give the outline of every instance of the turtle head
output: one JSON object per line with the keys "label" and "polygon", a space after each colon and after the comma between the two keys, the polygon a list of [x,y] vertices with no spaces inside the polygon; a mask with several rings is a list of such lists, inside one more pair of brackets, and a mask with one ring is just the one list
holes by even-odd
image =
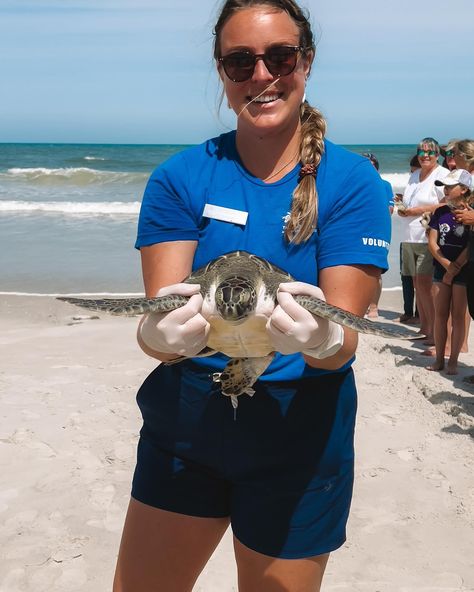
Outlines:
{"label": "turtle head", "polygon": [[257,302],[257,295],[255,287],[252,282],[245,278],[237,276],[233,276],[224,280],[217,286],[215,294],[215,301],[217,310],[223,319],[227,321],[239,321],[245,318],[255,310]]}

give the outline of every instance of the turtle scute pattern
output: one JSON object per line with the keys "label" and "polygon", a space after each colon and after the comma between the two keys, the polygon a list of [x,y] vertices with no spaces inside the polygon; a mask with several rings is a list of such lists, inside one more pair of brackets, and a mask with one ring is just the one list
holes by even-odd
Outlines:
{"label": "turtle scute pattern", "polygon": [[[184,282],[199,284],[202,296],[212,314],[210,318],[212,338],[212,348],[207,347],[198,355],[207,356],[218,351],[231,351],[230,360],[223,372],[212,375],[214,382],[219,383],[223,394],[230,397],[233,407],[237,408],[237,398],[242,394],[253,394],[252,386],[271,362],[274,354],[271,350],[269,341],[265,338],[264,324],[256,322],[255,312],[264,300],[272,306],[276,304],[276,295],[280,283],[294,281],[291,275],[264,259],[244,251],[235,251],[216,258],[190,275]],[[333,321],[356,331],[389,338],[414,339],[414,333],[404,329],[381,323],[373,322],[313,297],[298,294],[295,299],[300,305],[313,314]],[[133,315],[154,312],[162,313],[174,310],[184,305],[189,298],[179,295],[170,295],[156,298],[88,299],[62,297],[58,299],[92,310],[106,312],[117,315]],[[236,344],[229,350],[228,344],[235,334]],[[253,350],[244,345],[258,344]],[[243,351],[238,351],[241,342]]]}

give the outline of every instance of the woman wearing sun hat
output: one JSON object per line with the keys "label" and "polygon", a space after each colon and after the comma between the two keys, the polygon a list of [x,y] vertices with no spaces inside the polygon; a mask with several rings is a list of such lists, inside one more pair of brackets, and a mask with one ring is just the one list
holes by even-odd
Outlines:
{"label": "woman wearing sun hat", "polygon": [[432,257],[428,248],[428,243],[424,228],[421,223],[421,217],[426,212],[432,213],[439,205],[444,196],[443,189],[435,186],[435,180],[441,180],[450,172],[438,164],[440,149],[438,142],[430,136],[420,141],[417,148],[417,156],[421,168],[411,174],[403,196],[403,208],[398,208],[398,214],[403,218],[402,235],[402,275],[412,275],[415,289],[417,305],[420,317],[421,333],[425,335],[427,345],[433,345],[433,333],[434,311],[431,293],[432,279]]}

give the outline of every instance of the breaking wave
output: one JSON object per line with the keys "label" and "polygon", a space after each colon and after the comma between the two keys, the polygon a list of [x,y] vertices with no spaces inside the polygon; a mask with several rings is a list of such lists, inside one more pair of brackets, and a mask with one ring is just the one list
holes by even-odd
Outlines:
{"label": "breaking wave", "polygon": [[111,183],[132,184],[145,183],[150,173],[127,172],[98,170],[86,167],[49,168],[39,167],[37,168],[10,168],[5,172],[0,174],[0,179],[12,181],[24,181],[34,185],[76,185],[81,186],[95,184],[107,184]]}

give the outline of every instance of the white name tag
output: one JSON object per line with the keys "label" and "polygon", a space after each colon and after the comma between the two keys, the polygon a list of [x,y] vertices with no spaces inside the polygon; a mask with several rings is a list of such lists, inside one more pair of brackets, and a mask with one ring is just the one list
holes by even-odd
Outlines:
{"label": "white name tag", "polygon": [[232,223],[245,226],[247,221],[248,216],[248,212],[233,209],[219,206],[211,204],[206,204],[203,212],[203,216],[205,217]]}

